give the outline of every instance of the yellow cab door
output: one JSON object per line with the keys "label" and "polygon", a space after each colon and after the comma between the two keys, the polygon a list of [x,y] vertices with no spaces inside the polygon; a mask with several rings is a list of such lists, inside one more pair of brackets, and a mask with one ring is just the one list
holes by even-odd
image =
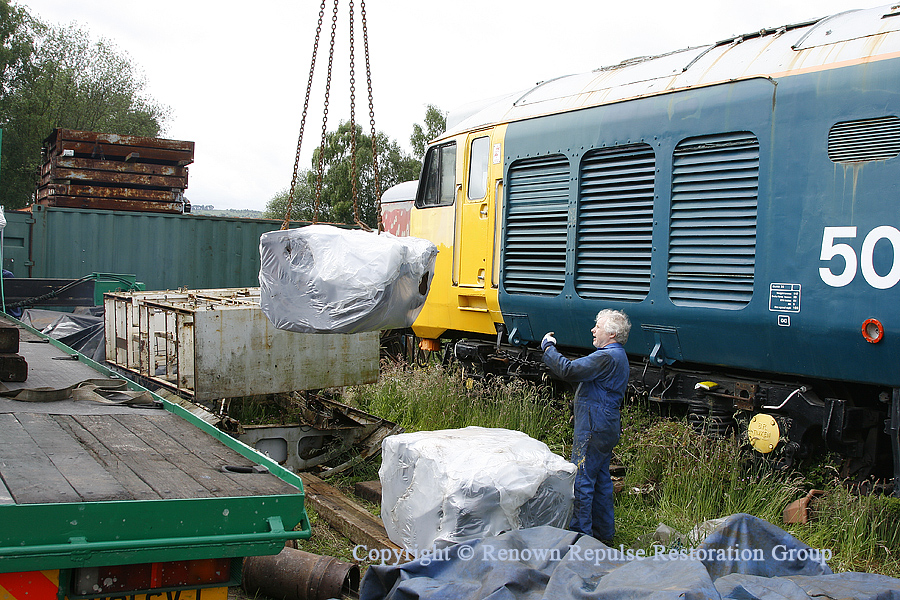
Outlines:
{"label": "yellow cab door", "polygon": [[466,143],[465,166],[463,187],[458,209],[459,213],[454,246],[456,255],[454,274],[455,283],[461,287],[484,288],[486,279],[487,250],[491,220],[493,195],[488,182],[491,147],[490,130],[469,135]]}
{"label": "yellow cab door", "polygon": [[502,168],[502,129],[492,129],[470,133],[466,139],[462,189],[458,197],[457,222],[455,229],[453,279],[457,289],[457,306],[460,311],[479,313],[470,315],[479,324],[469,329],[488,333],[494,330],[493,322],[500,319],[496,288],[493,284],[494,245],[496,220],[497,196],[501,188]]}

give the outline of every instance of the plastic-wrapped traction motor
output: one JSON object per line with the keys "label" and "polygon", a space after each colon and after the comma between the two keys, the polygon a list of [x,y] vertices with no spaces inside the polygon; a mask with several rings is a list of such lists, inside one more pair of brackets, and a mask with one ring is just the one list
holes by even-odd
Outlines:
{"label": "plastic-wrapped traction motor", "polygon": [[358,333],[411,326],[424,304],[433,276],[437,247],[425,239],[344,229],[327,225],[310,225],[296,229],[267,232],[260,237],[260,303],[262,311],[278,329],[304,333]]}
{"label": "plastic-wrapped traction motor", "polygon": [[499,534],[504,531],[548,525],[560,528],[567,527],[572,511],[576,465],[552,453],[545,444],[519,431],[471,426],[461,429],[405,433],[387,437],[382,443],[382,463],[379,473],[382,489],[381,515],[388,536],[395,543],[410,551],[438,547]]}

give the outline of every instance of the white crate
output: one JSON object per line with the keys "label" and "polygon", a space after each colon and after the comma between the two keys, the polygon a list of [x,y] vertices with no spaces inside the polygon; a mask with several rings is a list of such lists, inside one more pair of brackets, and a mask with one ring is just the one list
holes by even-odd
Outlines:
{"label": "white crate", "polygon": [[379,364],[379,331],[350,334],[312,334],[288,332],[276,329],[261,311],[259,304],[259,287],[183,291],[111,293],[105,294],[106,353],[108,362],[193,396],[197,401],[371,383],[377,380]]}

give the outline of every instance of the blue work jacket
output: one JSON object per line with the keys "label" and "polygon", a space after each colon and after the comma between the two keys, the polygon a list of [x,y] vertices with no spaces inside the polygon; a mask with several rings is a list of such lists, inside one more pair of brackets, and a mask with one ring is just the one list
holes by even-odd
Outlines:
{"label": "blue work jacket", "polygon": [[613,342],[587,356],[571,360],[561,355],[555,346],[551,346],[543,353],[543,361],[557,377],[565,381],[579,384],[575,396],[576,402],[580,400],[591,404],[595,403],[606,410],[614,409],[618,411],[626,391],[630,373],[629,363],[623,346],[617,342]]}

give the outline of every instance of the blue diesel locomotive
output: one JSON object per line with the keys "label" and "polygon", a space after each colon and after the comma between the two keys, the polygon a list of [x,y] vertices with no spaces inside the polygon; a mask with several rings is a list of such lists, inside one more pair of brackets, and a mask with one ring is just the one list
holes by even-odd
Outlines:
{"label": "blue diesel locomotive", "polygon": [[409,218],[409,234],[433,240],[440,250],[431,292],[413,330],[431,349],[444,339],[457,359],[482,372],[540,376],[539,339],[553,330],[561,348],[573,355],[590,352],[592,319],[601,308],[622,309],[634,323],[626,348],[633,361],[633,389],[654,402],[682,408],[720,433],[737,428],[758,449],[789,465],[823,448],[845,455],[847,476],[900,481],[900,23],[900,6],[885,6],[781,27],[540,83],[530,89],[449,114],[449,131],[430,145]]}

